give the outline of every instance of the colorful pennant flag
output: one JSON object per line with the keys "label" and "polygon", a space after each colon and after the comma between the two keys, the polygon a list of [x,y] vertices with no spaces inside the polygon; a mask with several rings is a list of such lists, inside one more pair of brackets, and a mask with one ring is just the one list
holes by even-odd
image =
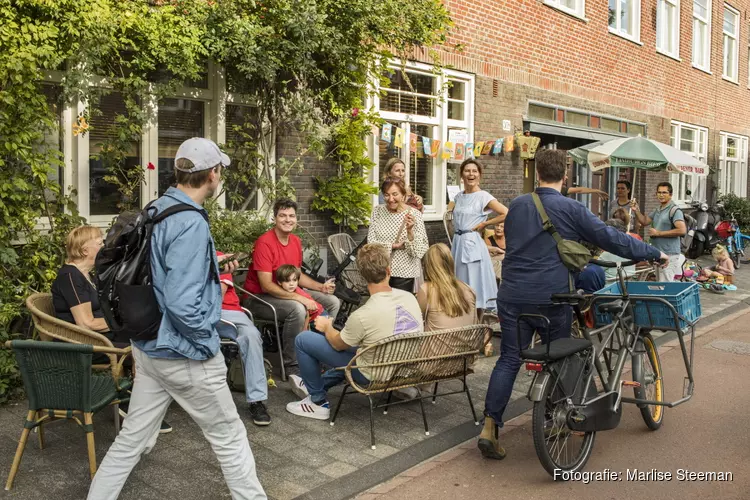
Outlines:
{"label": "colorful pennant flag", "polygon": [[397,127],[396,126],[394,137],[394,146],[398,148],[403,148],[405,144],[404,140],[405,138],[405,130],[401,128]]}
{"label": "colorful pennant flag", "polygon": [[384,123],[382,129],[381,136],[381,140],[386,141],[384,142],[390,143],[392,139],[392,124],[388,123]]}
{"label": "colorful pennant flag", "polygon": [[431,139],[428,137],[422,137],[422,142],[424,154],[429,156],[432,153],[431,148]]}
{"label": "colorful pennant flag", "polygon": [[410,151],[415,151],[417,147],[417,135],[414,133],[410,133],[409,139],[409,143]]}
{"label": "colorful pennant flag", "polygon": [[474,146],[473,153],[475,158],[481,156],[482,148],[483,150],[484,143],[483,141],[479,141],[474,144]]}
{"label": "colorful pennant flag", "polygon": [[489,155],[493,146],[493,142],[491,141],[486,141],[483,146],[481,153],[483,155]]}
{"label": "colorful pennant flag", "polygon": [[431,151],[430,156],[433,158],[437,158],[437,156],[440,151],[440,149],[441,141],[437,140],[432,140],[431,143]]}
{"label": "colorful pennant flag", "polygon": [[504,139],[500,138],[495,140],[494,145],[492,149],[492,154],[494,155],[498,155],[502,152]]}
{"label": "colorful pennant flag", "polygon": [[454,154],[453,142],[447,141],[444,146],[442,155],[442,159],[447,160],[452,158]]}
{"label": "colorful pennant flag", "polygon": [[454,155],[455,160],[463,161],[465,156],[465,145],[462,143],[457,143],[455,147],[455,157]]}
{"label": "colorful pennant flag", "polygon": [[465,143],[465,157],[466,159],[475,158],[474,153],[474,143]]}

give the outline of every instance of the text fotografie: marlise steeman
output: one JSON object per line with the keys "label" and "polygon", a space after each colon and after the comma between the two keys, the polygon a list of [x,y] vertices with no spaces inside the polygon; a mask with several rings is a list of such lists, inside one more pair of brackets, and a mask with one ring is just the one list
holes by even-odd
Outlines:
{"label": "text fotografie: marlise steeman", "polygon": [[582,471],[570,472],[557,469],[554,472],[554,478],[569,481],[579,481],[586,483],[604,481],[623,481],[656,482],[675,481],[726,482],[733,482],[733,473],[728,471],[709,472],[703,471],[693,471],[686,469],[678,469],[674,472],[654,469],[647,470],[637,469],[626,469],[625,473],[606,469],[602,471]]}

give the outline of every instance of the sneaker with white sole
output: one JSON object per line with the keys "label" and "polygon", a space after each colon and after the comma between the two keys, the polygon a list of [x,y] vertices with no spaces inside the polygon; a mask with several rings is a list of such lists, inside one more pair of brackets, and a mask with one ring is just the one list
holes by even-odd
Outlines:
{"label": "sneaker with white sole", "polygon": [[321,405],[314,404],[309,396],[300,401],[288,403],[286,407],[287,411],[296,415],[321,420],[328,420],[330,417],[330,409],[328,401]]}
{"label": "sneaker with white sole", "polygon": [[292,392],[299,398],[304,399],[308,397],[309,393],[302,378],[297,375],[293,374],[289,376],[289,378]]}

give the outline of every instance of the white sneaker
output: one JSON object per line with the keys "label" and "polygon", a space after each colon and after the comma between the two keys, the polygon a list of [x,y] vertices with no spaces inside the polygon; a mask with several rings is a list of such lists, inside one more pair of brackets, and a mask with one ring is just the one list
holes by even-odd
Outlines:
{"label": "white sneaker", "polygon": [[328,420],[330,417],[330,409],[328,401],[322,405],[318,405],[313,403],[310,396],[300,401],[288,403],[286,407],[287,411],[296,415],[321,420]]}
{"label": "white sneaker", "polygon": [[297,375],[293,374],[289,376],[289,378],[292,392],[301,399],[303,399],[309,396],[309,393],[302,378]]}

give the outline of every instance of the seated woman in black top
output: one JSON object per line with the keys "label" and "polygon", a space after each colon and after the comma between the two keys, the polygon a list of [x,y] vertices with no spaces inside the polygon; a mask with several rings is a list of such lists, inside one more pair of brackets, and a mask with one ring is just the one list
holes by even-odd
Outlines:
{"label": "seated woman in black top", "polygon": [[59,271],[51,289],[56,318],[99,332],[112,339],[100,308],[97,292],[90,275],[97,253],[103,245],[103,239],[100,229],[92,226],[81,226],[72,230],[66,238],[66,261]]}
{"label": "seated woman in black top", "polygon": [[[91,226],[81,226],[71,230],[66,239],[66,260],[52,285],[51,290],[56,317],[66,321],[101,333],[111,340],[115,337],[109,332],[109,328],[104,319],[100,306],[97,291],[90,274],[94,266],[96,256],[103,245],[101,229]],[[159,433],[171,432],[172,427],[163,420]],[[120,414],[125,417],[127,410],[127,404],[121,403],[120,408]],[[112,342],[117,347],[128,347],[128,343]]]}

